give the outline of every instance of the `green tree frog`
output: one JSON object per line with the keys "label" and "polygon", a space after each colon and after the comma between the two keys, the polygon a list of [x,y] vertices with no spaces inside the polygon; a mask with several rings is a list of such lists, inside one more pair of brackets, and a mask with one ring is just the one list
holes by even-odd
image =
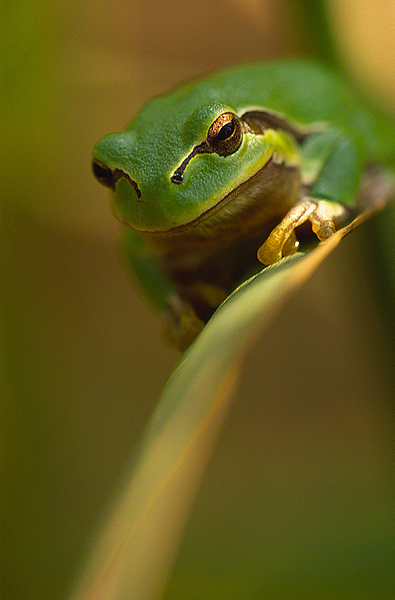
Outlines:
{"label": "green tree frog", "polygon": [[351,216],[363,173],[370,164],[390,164],[395,158],[395,130],[392,124],[365,106],[336,75],[319,65],[304,60],[250,65],[229,69],[197,81],[189,82],[171,93],[153,99],[137,115],[123,132],[106,135],[94,147],[93,172],[99,182],[110,188],[113,212],[128,228],[125,240],[127,259],[141,285],[165,316],[171,338],[181,350],[192,342],[221,302],[249,273],[295,252],[299,246],[295,230],[308,221],[318,240],[324,240]]}

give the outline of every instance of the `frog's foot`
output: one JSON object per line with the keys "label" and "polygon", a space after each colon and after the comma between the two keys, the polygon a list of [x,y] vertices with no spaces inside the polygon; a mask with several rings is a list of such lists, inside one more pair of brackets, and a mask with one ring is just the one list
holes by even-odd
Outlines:
{"label": "frog's foot", "polygon": [[182,352],[193,342],[204,327],[204,322],[198,318],[191,304],[181,298],[178,294],[175,293],[167,298],[167,306],[164,314],[165,326],[165,332],[166,336],[173,345],[177,346]]}
{"label": "frog's foot", "polygon": [[293,254],[298,248],[298,244],[294,230],[308,220],[311,222],[313,231],[321,242],[328,238],[335,232],[336,228],[335,224],[344,220],[347,214],[347,209],[338,203],[320,200],[320,202],[306,197],[303,201],[297,204],[288,212],[280,223],[273,230],[265,242],[258,250],[258,260],[265,265],[273,264],[281,259],[283,256]]}
{"label": "frog's foot", "polygon": [[258,260],[262,263],[268,265],[277,262],[282,258],[284,246],[290,237],[293,242],[290,249],[288,247],[288,254],[296,251],[297,247],[295,240],[296,237],[294,231],[297,227],[309,219],[312,214],[317,208],[317,203],[309,199],[305,199],[291,208],[291,209],[277,226],[273,230],[265,242],[258,250]]}

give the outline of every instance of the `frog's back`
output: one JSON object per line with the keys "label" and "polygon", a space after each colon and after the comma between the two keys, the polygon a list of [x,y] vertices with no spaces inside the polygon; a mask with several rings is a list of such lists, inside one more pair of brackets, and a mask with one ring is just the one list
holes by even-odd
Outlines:
{"label": "frog's back", "polygon": [[194,95],[196,103],[219,102],[226,104],[238,111],[260,108],[264,108],[279,114],[300,125],[308,127],[315,123],[327,123],[340,126],[361,140],[369,157],[393,162],[395,154],[395,125],[377,112],[369,109],[347,85],[335,74],[321,65],[308,61],[296,61],[256,63],[223,71],[208,77],[199,83],[187,84],[180,92]]}

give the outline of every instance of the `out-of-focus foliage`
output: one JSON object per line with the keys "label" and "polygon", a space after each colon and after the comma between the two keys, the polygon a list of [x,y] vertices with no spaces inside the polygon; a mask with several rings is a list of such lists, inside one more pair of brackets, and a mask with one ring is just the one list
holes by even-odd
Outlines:
{"label": "out-of-focus foliage", "polygon": [[[140,2],[16,0],[2,6],[3,50],[2,108],[1,253],[3,454],[3,593],[7,600],[65,598],[89,548],[86,541],[112,495],[127,457],[136,445],[178,356],[162,342],[158,321],[130,284],[116,253],[117,226],[109,212],[106,194],[90,176],[91,147],[104,133],[121,128],[145,100],[189,77],[235,62],[300,53],[306,46],[300,36],[293,3],[235,0],[211,2]],[[287,559],[302,530],[287,526],[309,513],[312,525],[329,495],[333,478],[341,483],[335,490],[340,503],[347,478],[358,477],[355,493],[349,495],[339,522],[346,523],[351,513],[365,515],[369,531],[382,531],[390,501],[387,472],[392,463],[392,415],[388,399],[393,397],[392,356],[386,342],[377,306],[375,279],[364,271],[363,251],[374,261],[365,227],[347,239],[297,298],[294,311],[285,310],[266,334],[268,347],[259,345],[248,362],[233,413],[194,511],[169,594],[202,597],[227,589],[226,598],[243,597],[244,578],[256,577],[257,541],[273,537],[281,522],[289,536],[283,546],[289,569],[282,576],[297,571],[297,564]],[[352,1],[331,2],[334,30],[347,65],[385,103],[393,107],[395,72],[393,63],[394,11],[390,4],[363,0],[353,12]],[[323,551],[331,547],[330,524],[317,529],[317,542],[305,548],[314,555],[323,536],[327,536]],[[342,478],[330,466],[333,457],[338,465],[348,456]],[[266,398],[276,398],[262,418],[262,389]],[[239,554],[245,556],[243,574],[234,568]],[[326,401],[316,405],[317,390],[325,390]],[[261,579],[266,577],[271,562],[267,553]]]}

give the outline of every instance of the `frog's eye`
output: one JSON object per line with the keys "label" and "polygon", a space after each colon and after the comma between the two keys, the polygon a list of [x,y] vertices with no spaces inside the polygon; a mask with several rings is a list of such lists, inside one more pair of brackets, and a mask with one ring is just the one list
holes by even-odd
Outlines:
{"label": "frog's eye", "polygon": [[219,116],[212,124],[209,129],[207,136],[207,142],[211,150],[221,156],[225,156],[235,153],[240,146],[243,135],[243,128],[240,119],[234,113],[228,112]]}
{"label": "frog's eye", "polygon": [[189,163],[196,155],[208,153],[215,153],[224,157],[235,153],[241,144],[243,133],[243,126],[239,118],[234,113],[228,112],[222,114],[213,122],[208,131],[206,140],[195,146],[190,153],[182,162],[178,168],[176,169],[171,177],[171,183],[180,184],[183,182],[184,172]]}
{"label": "frog's eye", "polygon": [[94,175],[99,182],[103,185],[112,189],[116,188],[115,187],[115,180],[114,175],[111,169],[98,159],[94,158],[92,164],[92,168]]}

